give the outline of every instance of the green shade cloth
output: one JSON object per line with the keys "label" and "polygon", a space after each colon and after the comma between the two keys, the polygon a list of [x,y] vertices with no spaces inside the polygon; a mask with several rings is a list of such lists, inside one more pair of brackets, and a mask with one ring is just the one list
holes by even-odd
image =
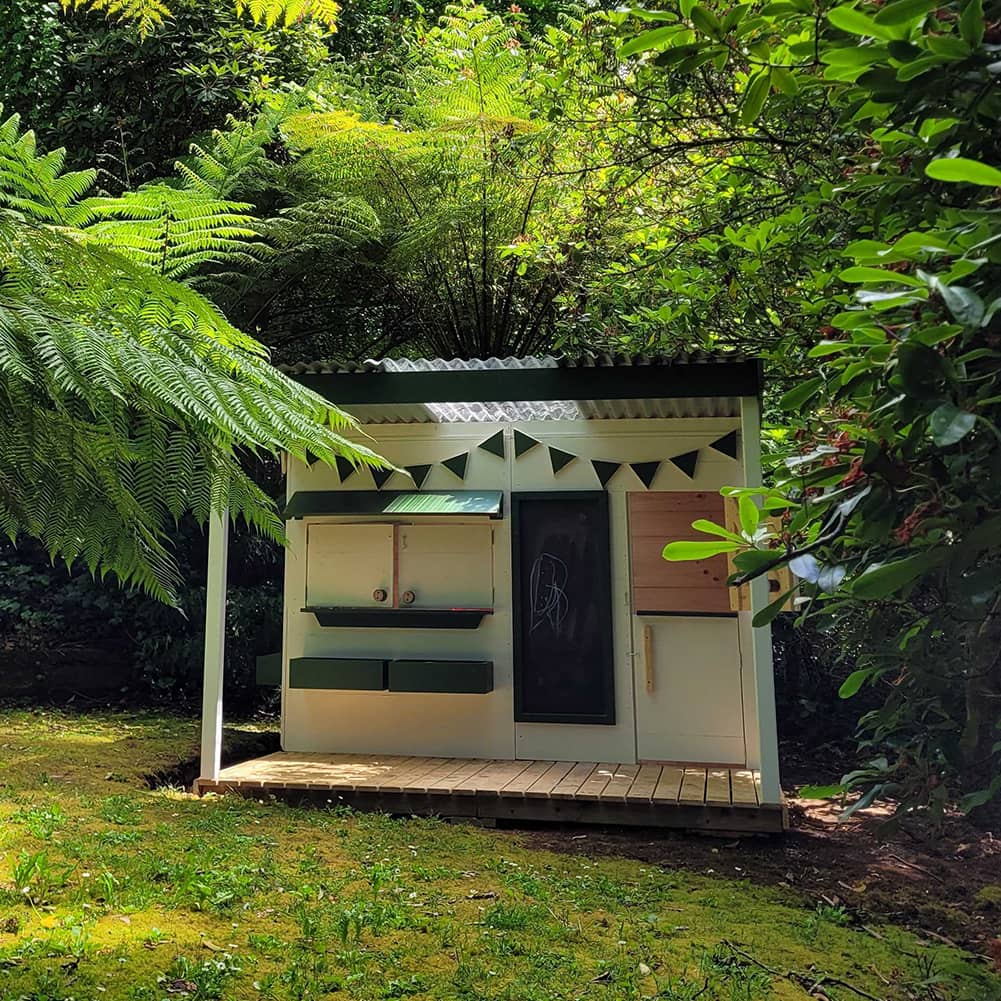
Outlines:
{"label": "green shade cloth", "polygon": [[286,521],[313,515],[397,515],[401,516],[436,515],[483,515],[499,519],[502,513],[503,491],[452,490],[452,491],[298,491],[291,496],[283,512]]}

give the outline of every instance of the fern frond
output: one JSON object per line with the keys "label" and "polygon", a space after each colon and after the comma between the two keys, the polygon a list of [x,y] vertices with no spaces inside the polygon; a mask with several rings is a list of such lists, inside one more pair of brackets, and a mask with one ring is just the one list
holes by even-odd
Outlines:
{"label": "fern frond", "polygon": [[241,14],[247,12],[256,23],[261,23],[270,28],[276,24],[283,23],[290,25],[302,20],[311,19],[323,25],[330,31],[337,31],[337,16],[341,5],[333,0],[235,0],[237,13]]}
{"label": "fern frond", "polygon": [[78,216],[88,241],[112,248],[161,275],[178,280],[189,280],[208,265],[223,266],[251,263],[267,253],[267,246],[260,241],[250,204],[219,199],[195,190],[175,188],[165,184],[152,184],[115,198],[91,198],[79,205]]}
{"label": "fern frond", "polygon": [[161,0],[60,0],[64,10],[80,9],[103,13],[111,19],[132,23],[143,38],[162,24],[171,14],[168,5]]}

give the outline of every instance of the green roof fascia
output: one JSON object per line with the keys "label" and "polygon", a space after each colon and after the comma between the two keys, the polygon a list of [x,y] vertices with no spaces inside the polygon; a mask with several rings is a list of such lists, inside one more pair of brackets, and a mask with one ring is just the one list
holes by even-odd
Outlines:
{"label": "green roof fascia", "polygon": [[284,518],[288,520],[317,515],[352,515],[435,516],[480,515],[496,519],[502,517],[503,491],[462,490],[440,491],[334,491],[296,491],[284,507]]}
{"label": "green roof fascia", "polygon": [[311,373],[294,376],[297,381],[340,405],[363,404],[400,404],[572,400],[625,400],[706,397],[760,397],[763,381],[763,368],[759,358],[732,362],[683,362],[662,366],[583,367],[520,369],[483,369],[450,371]]}

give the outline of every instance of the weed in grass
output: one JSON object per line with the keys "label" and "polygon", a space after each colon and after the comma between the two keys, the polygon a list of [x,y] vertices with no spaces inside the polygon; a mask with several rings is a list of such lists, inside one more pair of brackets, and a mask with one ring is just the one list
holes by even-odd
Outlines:
{"label": "weed in grass", "polygon": [[52,902],[66,887],[74,870],[73,865],[51,862],[47,850],[34,853],[22,851],[12,866],[12,879],[16,893],[33,906],[41,906]]}
{"label": "weed in grass", "polygon": [[66,821],[66,816],[58,803],[48,804],[48,805],[19,810],[13,814],[12,820],[22,822],[30,833],[39,840],[50,840],[55,832]]}
{"label": "weed in grass", "polygon": [[182,955],[176,957],[166,972],[157,978],[157,983],[170,994],[184,994],[193,995],[201,1001],[219,1001],[224,998],[224,991],[227,983],[232,976],[240,972],[240,968],[230,954],[224,954],[217,959],[205,960],[200,963]]}
{"label": "weed in grass", "polygon": [[140,823],[142,819],[142,808],[133,796],[126,794],[118,794],[106,798],[102,801],[99,813],[102,819],[110,823],[125,826],[134,826]]}
{"label": "weed in grass", "polygon": [[523,931],[540,922],[540,911],[537,907],[515,903],[507,903],[500,901],[487,909],[483,916],[482,923],[489,928],[505,931]]}

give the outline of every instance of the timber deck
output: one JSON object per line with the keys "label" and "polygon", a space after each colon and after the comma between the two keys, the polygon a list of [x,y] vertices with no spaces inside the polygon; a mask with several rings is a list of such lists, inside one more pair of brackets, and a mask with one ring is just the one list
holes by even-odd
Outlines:
{"label": "timber deck", "polygon": [[195,792],[231,792],[251,796],[269,795],[324,804],[334,801],[356,808],[392,813],[507,820],[620,824],[738,832],[779,831],[785,827],[784,805],[760,803],[760,776],[753,770],[707,766],[536,760],[507,760],[278,752],[222,769],[218,781],[197,780]]}

